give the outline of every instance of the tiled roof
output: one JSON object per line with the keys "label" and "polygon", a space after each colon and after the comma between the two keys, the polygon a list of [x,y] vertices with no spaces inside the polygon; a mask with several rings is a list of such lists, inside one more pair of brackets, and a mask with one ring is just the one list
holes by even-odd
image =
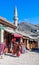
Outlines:
{"label": "tiled roof", "polygon": [[16,28],[17,28],[14,24],[7,20],[7,19],[0,16],[0,21],[1,19],[4,23],[5,25],[5,23],[10,26]]}

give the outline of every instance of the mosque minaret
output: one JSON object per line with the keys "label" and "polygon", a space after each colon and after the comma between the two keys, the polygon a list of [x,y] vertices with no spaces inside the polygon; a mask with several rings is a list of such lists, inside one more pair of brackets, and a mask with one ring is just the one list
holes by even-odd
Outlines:
{"label": "mosque minaret", "polygon": [[14,23],[16,27],[18,24],[18,18],[17,11],[17,7],[15,5],[14,12]]}

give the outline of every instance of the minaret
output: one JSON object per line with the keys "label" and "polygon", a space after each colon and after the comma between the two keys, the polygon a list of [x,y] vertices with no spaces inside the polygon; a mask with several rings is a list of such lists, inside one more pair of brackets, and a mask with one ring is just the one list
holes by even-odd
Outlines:
{"label": "minaret", "polygon": [[18,20],[17,13],[17,7],[15,7],[14,10],[14,23],[17,27],[18,24]]}

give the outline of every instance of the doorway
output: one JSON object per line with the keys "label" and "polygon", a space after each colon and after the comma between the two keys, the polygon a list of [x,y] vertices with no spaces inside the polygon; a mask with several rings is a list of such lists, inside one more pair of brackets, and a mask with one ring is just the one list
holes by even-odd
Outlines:
{"label": "doorway", "polygon": [[5,45],[6,43],[6,51],[9,52],[10,52],[10,48],[12,36],[12,34],[6,31],[4,31],[4,42],[6,39]]}

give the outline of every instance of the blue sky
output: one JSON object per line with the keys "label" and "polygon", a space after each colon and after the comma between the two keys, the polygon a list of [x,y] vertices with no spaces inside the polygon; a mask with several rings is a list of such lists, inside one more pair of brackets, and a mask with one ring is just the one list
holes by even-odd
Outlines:
{"label": "blue sky", "polygon": [[33,24],[39,24],[39,0],[0,0],[0,16],[1,16],[12,22],[13,22],[14,12],[14,7],[17,6],[18,11],[18,15],[19,21],[24,21],[25,20]]}

